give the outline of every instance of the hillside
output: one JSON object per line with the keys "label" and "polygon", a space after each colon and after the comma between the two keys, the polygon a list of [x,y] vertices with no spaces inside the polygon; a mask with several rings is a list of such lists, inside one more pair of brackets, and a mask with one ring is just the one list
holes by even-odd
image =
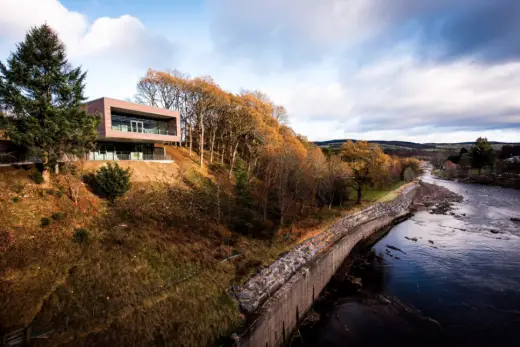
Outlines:
{"label": "hillside", "polygon": [[[401,141],[392,141],[374,140],[367,142],[379,145],[385,152],[390,151],[402,150],[409,151],[454,151],[458,152],[463,147],[470,147],[474,142],[444,143],[420,143]],[[343,143],[350,139],[335,139],[337,140],[317,141],[313,142],[318,146],[323,148],[327,147],[333,149],[339,149]],[[519,143],[513,143],[490,141],[489,143],[497,150],[501,149],[502,146],[507,145],[516,145]],[[351,140],[355,142],[359,140]]]}
{"label": "hillside", "polygon": [[[134,178],[131,190],[113,204],[94,195],[81,180],[84,173],[53,175],[48,186],[36,184],[31,178],[32,168],[3,168],[0,172],[0,270],[0,334],[29,326],[36,335],[50,333],[52,345],[71,346],[123,345],[142,346],[167,344],[197,346],[210,344],[220,337],[226,336],[244,322],[245,318],[226,291],[233,285],[238,284],[300,242],[320,232],[337,217],[373,203],[401,184],[397,183],[384,190],[367,190],[363,206],[354,208],[353,201],[345,202],[344,207],[318,210],[309,216],[275,228],[272,221],[266,221],[265,227],[276,229],[272,236],[263,238],[240,233],[233,216],[237,215],[234,192],[235,182],[217,166],[213,169],[199,169],[194,156],[190,157],[186,149],[170,147],[167,151],[176,159],[174,164],[127,162],[121,164],[132,169]],[[92,170],[102,163],[88,161],[83,169]],[[77,238],[80,229],[87,233],[87,238]],[[215,205],[214,195],[219,194],[219,205]],[[221,215],[217,214],[218,206],[222,206]],[[77,191],[76,200],[70,194]]]}

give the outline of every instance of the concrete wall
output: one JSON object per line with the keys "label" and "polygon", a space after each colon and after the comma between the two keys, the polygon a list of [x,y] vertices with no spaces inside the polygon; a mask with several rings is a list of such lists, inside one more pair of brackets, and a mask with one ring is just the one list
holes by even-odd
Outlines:
{"label": "concrete wall", "polygon": [[[370,208],[362,212],[365,218],[360,219],[359,216],[349,216],[338,222],[335,226],[349,227],[340,238],[336,240],[325,250],[316,256],[309,262],[300,267],[281,287],[269,296],[255,313],[255,319],[240,336],[237,345],[243,347],[270,347],[279,346],[287,342],[291,334],[305,314],[311,307],[315,300],[357,243],[382,228],[389,225],[397,218],[406,214],[414,196],[416,186],[413,186],[402,193],[402,195],[393,201]],[[359,224],[353,225],[348,222],[354,217]]]}

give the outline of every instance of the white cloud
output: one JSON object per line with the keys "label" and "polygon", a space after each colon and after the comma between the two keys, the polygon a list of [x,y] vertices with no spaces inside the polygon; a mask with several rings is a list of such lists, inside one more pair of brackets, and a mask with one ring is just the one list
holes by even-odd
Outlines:
{"label": "white cloud", "polygon": [[[90,22],[86,16],[80,13],[68,10],[57,0],[3,0],[0,16],[0,40],[4,42],[3,47],[10,46],[8,50],[13,50],[15,42],[22,40],[26,31],[31,27],[46,23],[56,30],[66,46],[70,61],[75,65],[81,65],[88,71],[87,84],[87,93],[89,97],[109,96],[119,98],[129,97],[134,93],[137,80],[142,76],[148,67],[157,68],[165,68],[171,65],[174,58],[175,48],[172,43],[163,37],[152,34],[137,18],[127,15],[123,15],[117,18],[102,17]],[[7,57],[8,51],[0,53]]]}
{"label": "white cloud", "polygon": [[[334,138],[393,139],[427,142],[436,141],[467,141],[482,135],[494,140],[520,141],[520,100],[517,95],[520,82],[520,63],[512,61],[490,64],[474,62],[470,59],[456,59],[449,61],[430,61],[422,58],[413,36],[373,55],[367,46],[358,52],[359,45],[376,40],[400,20],[409,19],[435,6],[445,6],[451,1],[420,2],[409,0],[323,0],[247,1],[235,0],[209,1],[211,26],[205,23],[192,30],[174,24],[162,30],[182,45],[174,45],[163,36],[154,35],[138,18],[123,14],[118,17],[88,18],[81,13],[68,10],[57,0],[0,0],[0,59],[4,60],[29,27],[46,22],[56,30],[67,46],[71,62],[88,70],[87,93],[89,97],[107,96],[125,98],[134,95],[135,84],[148,68],[177,68],[192,75],[210,75],[225,89],[235,92],[245,89],[257,89],[265,92],[277,103],[286,106],[295,130],[315,141]],[[455,0],[461,4],[467,0]]]}
{"label": "white cloud", "polygon": [[356,105],[354,112],[365,119],[363,130],[374,129],[393,129],[424,126],[482,130],[501,127],[507,128],[520,126],[520,100],[516,97],[520,83],[520,63],[507,63],[490,66],[478,64],[468,60],[464,60],[440,64],[430,64],[407,58],[403,60],[379,63],[361,70],[352,84],[356,89]]}
{"label": "white cloud", "polygon": [[66,42],[73,42],[87,30],[87,18],[81,13],[70,11],[66,8],[57,0],[2,0],[0,15],[0,34],[3,39],[18,41],[23,38],[25,33],[30,26],[40,25],[46,22],[58,31],[62,39]]}

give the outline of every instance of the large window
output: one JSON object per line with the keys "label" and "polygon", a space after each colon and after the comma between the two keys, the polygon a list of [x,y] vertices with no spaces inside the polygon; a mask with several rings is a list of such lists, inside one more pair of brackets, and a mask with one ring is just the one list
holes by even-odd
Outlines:
{"label": "large window", "polygon": [[89,157],[90,160],[162,160],[166,159],[165,155],[159,155],[154,152],[154,144],[134,143],[99,142],[96,150],[90,152]]}
{"label": "large window", "polygon": [[112,130],[127,132],[132,132],[165,135],[176,135],[176,127],[173,127],[174,131],[173,133],[168,131],[168,122],[164,120],[161,120],[144,117],[118,111],[111,111],[112,119]]}

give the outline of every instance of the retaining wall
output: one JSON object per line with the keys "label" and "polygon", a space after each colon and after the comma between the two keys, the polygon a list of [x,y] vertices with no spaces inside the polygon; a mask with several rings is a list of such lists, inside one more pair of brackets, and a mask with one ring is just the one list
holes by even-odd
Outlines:
{"label": "retaining wall", "polygon": [[[389,225],[396,219],[406,214],[415,194],[416,185],[412,185],[403,191],[399,197],[390,202],[377,204],[356,214],[343,218],[324,232],[331,243],[324,245],[319,235],[282,257],[262,272],[252,278],[242,287],[233,289],[243,310],[259,308],[255,313],[256,318],[241,335],[237,342],[237,346],[244,347],[276,347],[284,344],[305,314],[312,305],[326,285],[358,242],[370,236],[375,232]],[[320,246],[324,252],[319,252]]]}

